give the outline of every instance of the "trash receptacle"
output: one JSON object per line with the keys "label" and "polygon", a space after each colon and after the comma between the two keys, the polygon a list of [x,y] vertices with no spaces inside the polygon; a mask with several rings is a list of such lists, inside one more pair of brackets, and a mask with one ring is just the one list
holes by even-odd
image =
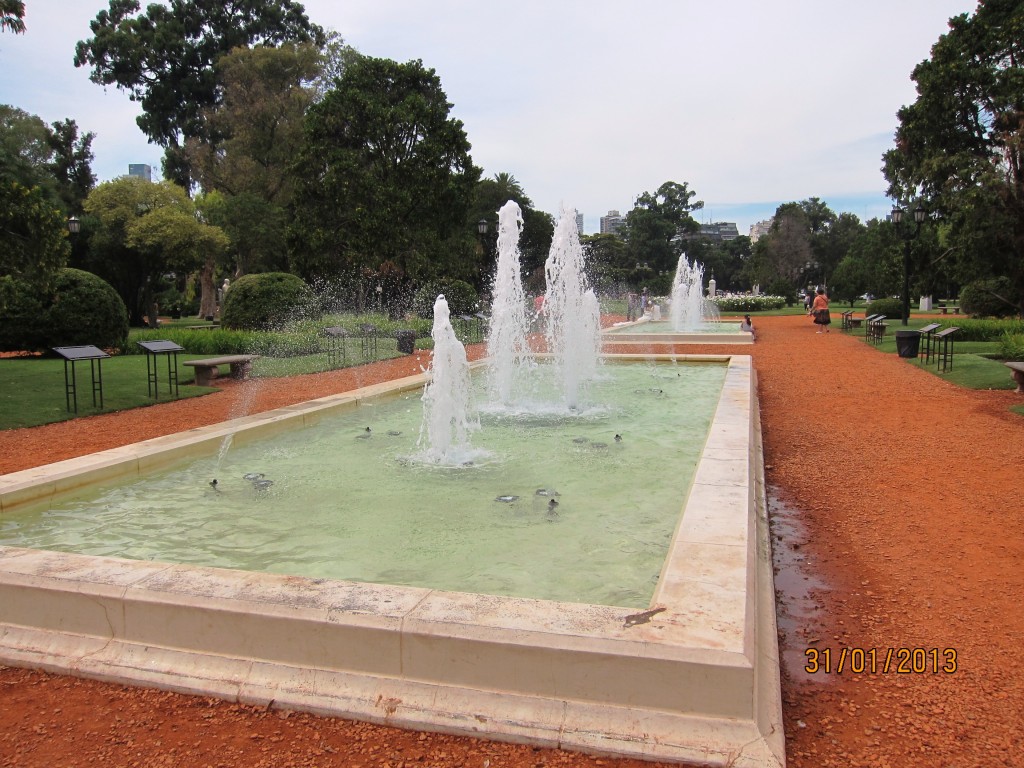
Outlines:
{"label": "trash receptacle", "polygon": [[898,357],[916,359],[919,353],[920,332],[916,330],[901,330],[895,332],[895,338]]}
{"label": "trash receptacle", "polygon": [[415,350],[415,341],[417,336],[415,330],[399,330],[397,333],[397,347],[398,351],[407,354],[412,354]]}

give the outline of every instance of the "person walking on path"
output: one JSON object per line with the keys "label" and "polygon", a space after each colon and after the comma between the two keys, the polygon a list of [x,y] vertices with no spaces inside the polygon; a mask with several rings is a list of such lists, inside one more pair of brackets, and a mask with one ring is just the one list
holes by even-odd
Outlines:
{"label": "person walking on path", "polygon": [[830,332],[829,326],[831,322],[829,308],[828,310],[829,302],[823,288],[819,287],[816,292],[811,311],[814,318],[813,322],[819,326],[817,333],[826,333]]}

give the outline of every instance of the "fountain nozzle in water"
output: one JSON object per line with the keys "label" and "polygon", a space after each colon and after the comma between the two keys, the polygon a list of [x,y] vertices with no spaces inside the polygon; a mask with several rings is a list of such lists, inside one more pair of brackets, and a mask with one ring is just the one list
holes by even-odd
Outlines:
{"label": "fountain nozzle in water", "polygon": [[717,320],[717,306],[704,298],[703,289],[704,266],[696,261],[691,263],[684,252],[679,258],[671,292],[671,322],[673,331],[695,331],[700,328],[705,318]]}
{"label": "fountain nozzle in water", "polygon": [[588,287],[584,267],[584,256],[576,223],[575,211],[563,208],[554,235],[549,255],[545,263],[547,292],[544,306],[549,318],[546,332],[547,342],[560,376],[566,405],[573,409],[579,406],[582,385],[595,376],[600,352],[600,311],[596,293]]}
{"label": "fountain nozzle in water", "polygon": [[421,428],[420,443],[426,438],[425,458],[431,463],[449,466],[466,466],[470,447],[468,438],[469,426],[467,415],[470,382],[468,362],[464,345],[457,337],[451,323],[449,306],[444,296],[439,294],[434,305],[434,321],[432,331],[434,347],[428,374],[430,378],[423,395],[423,424]]}

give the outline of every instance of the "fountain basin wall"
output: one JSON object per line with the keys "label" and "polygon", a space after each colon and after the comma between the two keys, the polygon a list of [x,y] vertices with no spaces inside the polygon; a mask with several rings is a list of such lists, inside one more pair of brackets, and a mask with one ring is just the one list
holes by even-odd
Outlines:
{"label": "fountain basin wall", "polygon": [[[749,357],[727,357],[728,373],[705,448],[652,601],[652,611],[256,573],[0,547],[0,662],[104,679],[404,726],[653,759],[735,766],[783,765],[784,756],[774,602],[753,369]],[[138,473],[219,448],[223,435],[234,433],[236,441],[318,420],[331,410],[355,406],[362,397],[385,396],[390,387],[376,387],[1,477],[0,504],[3,511],[123,474]],[[394,383],[399,390],[422,386],[420,376]]]}
{"label": "fountain basin wall", "polygon": [[677,344],[726,344],[745,345],[754,343],[752,333],[739,331],[739,322],[721,321],[706,323],[707,327],[697,331],[674,331],[667,322],[653,322],[646,317],[634,322],[620,324],[602,331],[602,346],[613,351],[616,344],[672,345]]}

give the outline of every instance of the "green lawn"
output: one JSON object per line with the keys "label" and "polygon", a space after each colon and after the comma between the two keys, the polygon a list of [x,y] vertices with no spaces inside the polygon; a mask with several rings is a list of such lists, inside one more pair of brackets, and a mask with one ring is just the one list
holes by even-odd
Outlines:
{"label": "green lawn", "polygon": [[[916,365],[958,386],[973,389],[1015,389],[1016,385],[1002,361],[991,357],[999,352],[999,342],[957,342],[954,337],[952,367],[943,372],[936,365],[934,357],[928,364],[920,357],[916,360],[906,360],[907,364]],[[883,353],[897,355],[895,332],[901,330],[917,330],[935,319],[917,319],[911,316],[907,326],[901,325],[899,321],[889,322],[885,336],[876,349]],[[865,338],[864,328],[847,331],[852,335],[857,336],[866,343],[871,343]]]}
{"label": "green lawn", "polygon": [[[145,406],[174,399],[198,396],[214,392],[215,388],[194,386],[194,370],[183,365],[183,361],[213,356],[213,354],[178,354],[179,398],[168,392],[167,357],[162,355],[156,359],[160,388],[158,401],[148,395],[146,355],[119,355],[102,360],[97,369],[102,376],[103,408],[93,405],[90,361],[80,361],[75,364],[78,417]],[[76,414],[66,406],[64,363],[61,358],[0,358],[0,429],[30,427],[74,418]],[[346,340],[344,357],[332,364],[326,353],[281,357],[262,356],[254,362],[252,375],[257,378],[273,378],[320,372],[403,356],[398,350],[396,338],[378,338],[375,355],[356,338]],[[417,338],[416,348],[432,347],[432,338]],[[219,367],[222,375],[229,374],[229,365]]]}
{"label": "green lawn", "polygon": [[[58,358],[4,358],[0,363],[0,429],[28,427],[75,418],[73,410],[68,412],[66,404],[64,361]],[[74,365],[79,417],[145,406],[175,398],[168,391],[166,359],[158,358],[160,391],[158,402],[148,395],[146,355],[112,357],[101,361],[97,369],[102,376],[103,408],[93,407],[92,380],[89,361],[79,361]],[[216,390],[182,383],[194,378],[191,370],[180,363],[197,355],[178,355],[179,393],[180,398],[200,396]]]}

